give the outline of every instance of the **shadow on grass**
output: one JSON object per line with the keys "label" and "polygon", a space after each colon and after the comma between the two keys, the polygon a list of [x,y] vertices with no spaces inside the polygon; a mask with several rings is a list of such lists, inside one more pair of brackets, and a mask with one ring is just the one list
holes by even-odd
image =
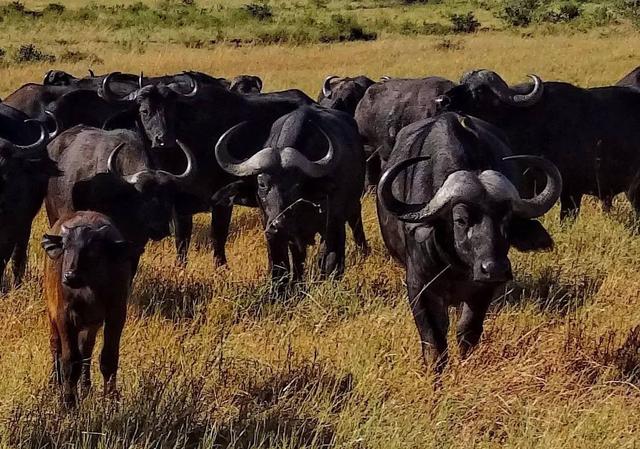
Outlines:
{"label": "shadow on grass", "polygon": [[499,309],[507,305],[534,303],[540,311],[564,315],[576,310],[584,305],[586,301],[597,293],[605,279],[605,275],[597,272],[576,274],[569,277],[564,276],[559,267],[548,267],[537,276],[527,276],[506,286],[507,295],[500,296],[495,302],[494,307]]}

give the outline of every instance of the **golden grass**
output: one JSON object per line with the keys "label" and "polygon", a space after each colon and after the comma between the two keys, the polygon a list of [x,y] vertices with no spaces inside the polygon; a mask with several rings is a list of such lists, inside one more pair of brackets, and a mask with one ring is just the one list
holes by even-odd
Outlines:
{"label": "golden grass", "polygon": [[[40,284],[43,255],[38,241],[45,228],[43,216],[38,218],[33,234],[29,273],[24,286],[0,298],[0,446],[9,447],[170,447],[289,448],[310,447],[389,448],[500,447],[523,448],[634,448],[640,438],[640,300],[640,241],[631,231],[632,215],[626,200],[618,199],[612,216],[603,215],[596,203],[588,201],[575,225],[560,225],[556,209],[543,220],[557,242],[555,250],[544,254],[512,254],[516,276],[512,294],[497,301],[488,318],[484,338],[478,350],[464,363],[454,355],[437,390],[434,377],[422,368],[416,331],[406,301],[402,270],[389,260],[379,235],[372,198],[366,198],[364,221],[374,254],[361,260],[349,241],[347,273],[343,282],[319,283],[312,272],[308,289],[283,303],[264,302],[267,282],[266,251],[256,212],[247,209],[235,212],[227,269],[213,269],[208,247],[206,215],[198,218],[195,241],[187,270],[175,269],[173,244],[170,240],[148,246],[135,286],[123,339],[120,372],[121,402],[103,400],[98,369],[94,369],[95,391],[75,413],[64,412],[47,384],[50,359]],[[494,68],[514,82],[533,71],[548,79],[564,79],[586,85],[612,83],[638,63],[638,35],[521,38],[512,34],[488,33],[462,39],[463,50],[442,53],[434,48],[439,38],[381,40],[377,42],[299,47],[218,47],[196,50],[170,44],[149,45],[144,55],[105,44],[76,44],[99,54],[106,63],[96,69],[166,73],[190,68],[218,74],[258,73],[269,90],[298,86],[313,96],[327,73],[408,76],[438,74],[457,79],[463,70],[477,66]],[[0,68],[0,89],[4,95],[21,82],[38,79],[48,66],[31,65]],[[82,73],[83,64],[63,65],[59,67]]]}

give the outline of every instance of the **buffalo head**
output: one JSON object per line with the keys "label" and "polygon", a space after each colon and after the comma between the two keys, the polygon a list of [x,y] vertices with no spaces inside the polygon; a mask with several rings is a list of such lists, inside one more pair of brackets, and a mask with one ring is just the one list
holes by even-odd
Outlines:
{"label": "buffalo head", "polygon": [[333,75],[327,77],[323,84],[322,90],[318,98],[318,102],[325,107],[346,112],[353,116],[358,104],[365,94],[366,91],[374,82],[367,77],[361,76],[354,78],[343,78]]}
{"label": "buffalo head", "polygon": [[315,189],[308,190],[310,180],[326,177],[334,171],[338,160],[334,151],[334,144],[328,134],[317,125],[310,128],[314,133],[308,140],[314,142],[326,142],[326,149],[322,158],[312,161],[298,149],[290,147],[279,148],[265,147],[246,160],[238,160],[231,155],[229,142],[247,123],[243,122],[228,130],[219,140],[215,149],[217,161],[226,172],[238,177],[257,176],[257,196],[267,219],[267,234],[288,233],[296,233],[304,223],[300,223],[299,217],[310,209],[316,213],[318,205],[311,202],[307,198],[323,194]]}
{"label": "buffalo head", "polygon": [[101,173],[89,179],[78,182],[73,187],[73,202],[75,210],[98,210],[103,211],[110,216],[128,216],[132,218],[130,222],[139,224],[145,228],[145,235],[154,240],[159,240],[169,235],[169,224],[173,211],[175,196],[178,190],[186,183],[191,181],[196,172],[195,158],[190,150],[179,141],[176,142],[182,150],[187,160],[186,170],[181,174],[173,174],[163,170],[145,169],[130,175],[124,175],[121,170],[118,158],[124,144],[118,145],[111,153],[108,160],[108,173]]}
{"label": "buffalo head", "polygon": [[99,92],[101,97],[110,102],[127,102],[135,106],[138,120],[153,149],[163,149],[175,146],[176,139],[175,124],[177,119],[176,104],[179,97],[192,97],[196,95],[198,90],[198,84],[194,77],[184,74],[191,81],[191,89],[185,93],[177,83],[152,85],[143,86],[143,74],[140,75],[138,89],[123,97],[117,96],[111,88],[111,83],[119,76],[119,72],[114,72],[105,77]]}
{"label": "buffalo head", "polygon": [[529,75],[533,82],[531,88],[521,87],[512,88],[495,72],[483,69],[469,72],[462,77],[459,85],[452,88],[445,94],[435,100],[440,110],[456,111],[471,115],[475,115],[483,117],[491,117],[502,111],[509,114],[509,108],[525,108],[533,106],[540,101],[544,92],[544,85],[541,79],[536,75]]}
{"label": "buffalo head", "polygon": [[67,287],[75,289],[90,286],[109,284],[109,264],[120,263],[125,260],[132,251],[131,244],[123,238],[121,234],[114,225],[105,220],[98,220],[86,219],[85,215],[95,215],[95,213],[87,212],[79,212],[62,224],[60,230],[60,235],[45,234],[42,239],[41,244],[50,258],[56,260],[61,259],[61,271],[62,283]]}
{"label": "buffalo head", "polygon": [[562,187],[562,179],[555,165],[545,159],[535,156],[522,155],[508,157],[504,160],[518,160],[533,168],[541,169],[546,175],[547,183],[543,192],[531,199],[523,199],[516,188],[506,176],[496,170],[472,171],[460,170],[449,174],[443,184],[434,194],[430,201],[420,204],[408,204],[396,198],[392,191],[393,180],[403,171],[414,165],[430,159],[426,157],[410,158],[395,165],[383,174],[378,187],[380,201],[387,210],[404,222],[418,224],[412,231],[417,242],[424,242],[434,229],[451,253],[453,259],[467,270],[472,280],[486,282],[500,282],[510,279],[512,275],[508,252],[511,245],[523,250],[547,249],[553,245],[551,239],[539,223],[531,219],[542,216],[553,206],[559,197]]}
{"label": "buffalo head", "polygon": [[248,75],[241,75],[234,78],[231,82],[229,89],[230,91],[239,93],[244,94],[258,94],[262,92],[263,83],[260,77]]}
{"label": "buffalo head", "polygon": [[49,70],[45,75],[43,81],[43,85],[68,86],[78,79],[69,73],[59,70]]}

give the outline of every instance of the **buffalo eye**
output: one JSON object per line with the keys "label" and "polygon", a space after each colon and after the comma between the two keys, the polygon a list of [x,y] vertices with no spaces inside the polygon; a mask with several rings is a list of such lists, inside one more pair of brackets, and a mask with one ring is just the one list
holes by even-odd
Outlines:
{"label": "buffalo eye", "polygon": [[144,115],[148,115],[149,113],[149,109],[145,108],[141,108],[140,111],[141,114]]}

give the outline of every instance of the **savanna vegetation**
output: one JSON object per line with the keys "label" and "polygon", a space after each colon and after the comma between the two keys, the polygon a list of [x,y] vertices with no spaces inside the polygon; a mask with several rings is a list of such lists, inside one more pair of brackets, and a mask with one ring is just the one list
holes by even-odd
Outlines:
{"label": "savanna vegetation", "polygon": [[[103,399],[97,366],[94,373],[95,390],[75,412],[64,411],[49,383],[50,357],[41,283],[44,254],[38,243],[47,226],[43,215],[34,226],[26,283],[0,296],[0,447],[157,448],[469,448],[635,448],[640,441],[640,237],[626,198],[617,198],[612,214],[603,214],[598,203],[589,201],[574,223],[559,223],[556,208],[542,220],[557,241],[554,251],[541,254],[511,254],[516,278],[492,306],[481,345],[465,362],[455,356],[439,380],[424,368],[403,282],[403,271],[388,257],[379,234],[373,198],[365,198],[365,221],[373,255],[361,259],[349,241],[347,272],[343,281],[320,282],[312,269],[307,286],[291,298],[273,303],[264,300],[268,289],[266,252],[258,213],[244,208],[235,212],[227,268],[213,269],[205,215],[197,220],[188,268],[177,268],[172,240],[149,245],[136,279],[123,339],[119,379],[120,399]],[[332,73],[404,76],[441,75],[455,80],[470,67],[492,68],[514,83],[533,71],[545,79],[561,79],[587,86],[611,84],[640,63],[640,38],[634,25],[635,2],[555,3],[534,0],[413,2],[404,0],[263,2],[236,1],[128,2],[104,1],[97,5],[71,0],[55,5],[40,1],[5,4],[0,8],[3,63],[0,67],[0,93],[4,96],[24,82],[37,81],[52,66],[82,75],[89,66],[99,73],[116,70],[157,74],[193,69],[224,76],[246,73],[261,75],[268,91],[296,86],[315,96],[325,76]],[[358,27],[363,36],[349,34]]]}

